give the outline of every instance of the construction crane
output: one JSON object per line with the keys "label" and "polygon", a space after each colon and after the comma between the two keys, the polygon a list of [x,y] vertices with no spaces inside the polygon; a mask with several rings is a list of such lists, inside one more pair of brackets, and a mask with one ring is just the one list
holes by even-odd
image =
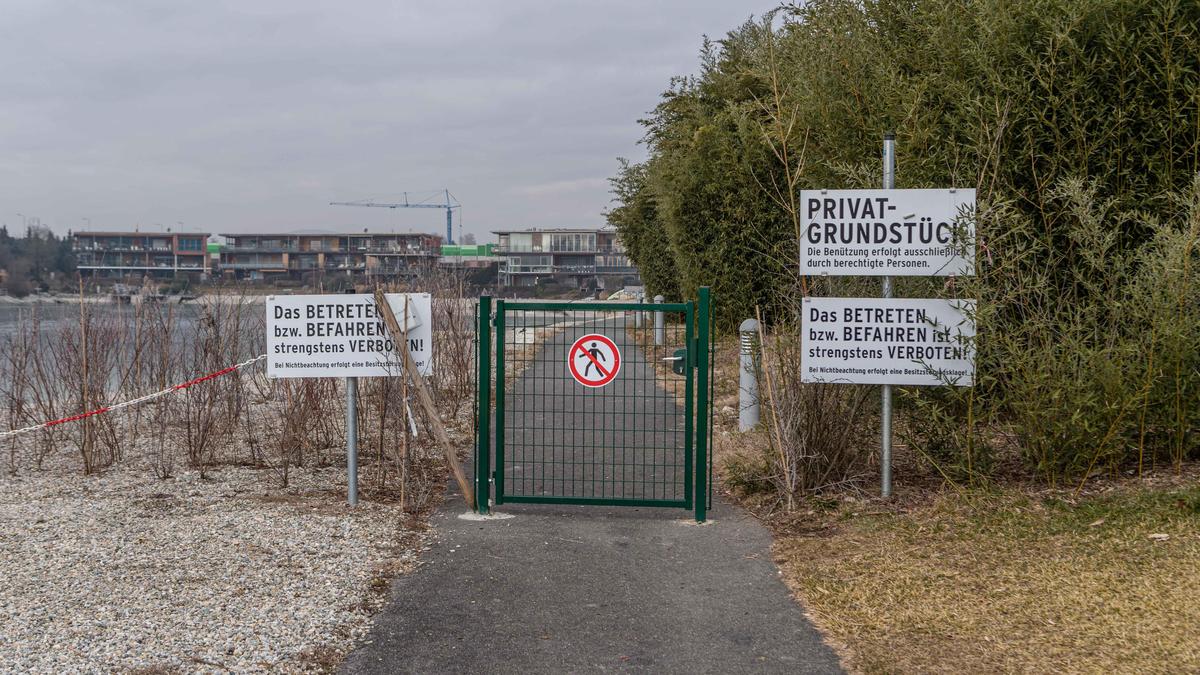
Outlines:
{"label": "construction crane", "polygon": [[[418,200],[410,200],[410,193],[406,192],[402,193],[403,202],[396,202],[388,203],[365,200],[346,202],[330,202],[330,205],[387,208],[393,209],[404,208],[431,208],[446,209],[446,244],[454,244],[452,229],[452,217],[453,209],[461,208],[461,204],[449,193],[446,188],[428,195]],[[434,198],[442,199],[443,203],[432,202]]]}

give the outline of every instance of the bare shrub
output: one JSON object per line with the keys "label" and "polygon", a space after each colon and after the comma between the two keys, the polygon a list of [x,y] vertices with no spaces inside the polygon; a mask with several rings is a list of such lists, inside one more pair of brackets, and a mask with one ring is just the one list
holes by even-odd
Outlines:
{"label": "bare shrub", "polygon": [[[14,472],[26,460],[38,467],[44,457],[66,445],[78,453],[85,473],[93,473],[122,460],[131,447],[141,448],[149,471],[161,478],[171,477],[181,464],[206,475],[220,465],[237,464],[268,468],[285,487],[293,483],[296,469],[316,469],[342,463],[345,444],[345,383],[339,378],[272,380],[258,367],[205,377],[262,353],[265,341],[265,316],[261,302],[237,295],[208,297],[193,305],[148,303],[131,306],[95,305],[83,297],[78,308],[46,329],[37,307],[4,342],[0,363],[0,414],[9,427],[34,424],[161,392],[184,382],[190,386],[125,410],[56,426],[7,442],[7,469]],[[427,429],[421,429],[411,416],[411,388],[403,377],[363,378],[359,398],[361,466],[363,490],[385,499],[399,498],[406,508],[422,510],[439,491],[444,477],[443,461]],[[473,304],[462,297],[463,284],[458,276],[439,273],[393,285],[396,291],[429,291],[434,297],[433,314],[435,375],[428,381],[443,420],[452,427],[461,426],[473,393]]]}
{"label": "bare shrub", "polygon": [[792,510],[804,494],[839,487],[860,478],[869,456],[866,430],[870,411],[867,405],[872,388],[849,385],[803,383],[800,378],[802,357],[799,333],[784,330],[776,335],[764,328],[761,350],[765,405],[765,433],[769,441],[764,464],[766,473],[763,477],[771,483],[787,509]]}
{"label": "bare shrub", "polygon": [[[32,386],[30,379],[30,364],[36,347],[30,330],[25,329],[26,322],[20,321],[22,328],[13,335],[6,337],[3,343],[3,354],[0,358],[0,394],[3,398],[4,408],[4,420],[11,428],[30,424],[31,415],[29,409],[32,404],[28,394]],[[19,466],[18,457],[19,439],[15,436],[8,439],[7,446],[7,466],[9,473],[16,475]],[[40,468],[41,458],[37,457],[36,462]]]}
{"label": "bare shrub", "polygon": [[[107,316],[97,316],[80,296],[78,322],[74,325],[64,322],[50,335],[45,347],[35,352],[34,365],[47,400],[55,402],[54,407],[68,405],[80,414],[99,409],[109,403],[109,391],[119,348],[115,320]],[[112,422],[92,417],[85,417],[66,427],[66,433],[80,454],[85,474],[93,473],[112,465],[120,457],[120,447]]]}

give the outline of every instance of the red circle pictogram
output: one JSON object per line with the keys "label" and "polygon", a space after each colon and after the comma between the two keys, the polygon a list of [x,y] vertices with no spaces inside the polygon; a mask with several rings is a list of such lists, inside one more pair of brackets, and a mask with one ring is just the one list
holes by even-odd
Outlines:
{"label": "red circle pictogram", "polygon": [[579,338],[572,345],[567,356],[568,366],[572,377],[582,385],[595,388],[604,386],[612,382],[621,369],[621,353],[612,339],[600,334],[590,334]]}

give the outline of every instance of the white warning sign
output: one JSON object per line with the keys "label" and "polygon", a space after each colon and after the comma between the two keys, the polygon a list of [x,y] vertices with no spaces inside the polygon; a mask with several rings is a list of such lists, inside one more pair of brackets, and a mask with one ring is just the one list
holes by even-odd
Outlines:
{"label": "white warning sign", "polygon": [[974,276],[974,246],[976,195],[975,189],[922,189],[880,190],[825,190],[801,191],[801,232],[800,273],[810,275],[853,276]]}
{"label": "white warning sign", "polygon": [[[397,375],[402,367],[400,355],[377,309],[373,294],[269,296],[266,305],[267,357],[267,375],[274,378],[334,377],[373,377]],[[389,305],[406,333],[409,349],[422,375],[432,375],[432,301],[429,293],[386,294]]]}
{"label": "white warning sign", "polygon": [[912,385],[941,385],[972,386],[974,372],[974,325],[971,317],[974,302],[966,300],[858,298],[805,298],[803,303],[802,370],[801,381],[806,382]]}

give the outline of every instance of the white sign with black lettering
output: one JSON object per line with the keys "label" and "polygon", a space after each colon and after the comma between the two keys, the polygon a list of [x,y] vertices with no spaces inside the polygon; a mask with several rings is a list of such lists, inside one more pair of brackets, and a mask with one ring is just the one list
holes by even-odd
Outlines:
{"label": "white sign with black lettering", "polygon": [[[266,302],[267,359],[267,375],[273,378],[335,377],[373,377],[398,375],[402,369],[402,360],[377,309],[373,294],[272,296]],[[432,325],[431,296],[426,293],[390,293],[385,297],[406,334],[410,351],[422,375],[432,375]]]}
{"label": "white sign with black lettering", "polygon": [[803,302],[802,382],[913,385],[942,385],[971,386],[974,373],[974,325],[971,317],[974,301],[963,300],[859,298],[805,298]]}
{"label": "white sign with black lettering", "polygon": [[855,276],[974,276],[974,222],[976,195],[975,189],[923,189],[881,190],[837,190],[801,191],[801,230],[800,273],[810,275]]}

